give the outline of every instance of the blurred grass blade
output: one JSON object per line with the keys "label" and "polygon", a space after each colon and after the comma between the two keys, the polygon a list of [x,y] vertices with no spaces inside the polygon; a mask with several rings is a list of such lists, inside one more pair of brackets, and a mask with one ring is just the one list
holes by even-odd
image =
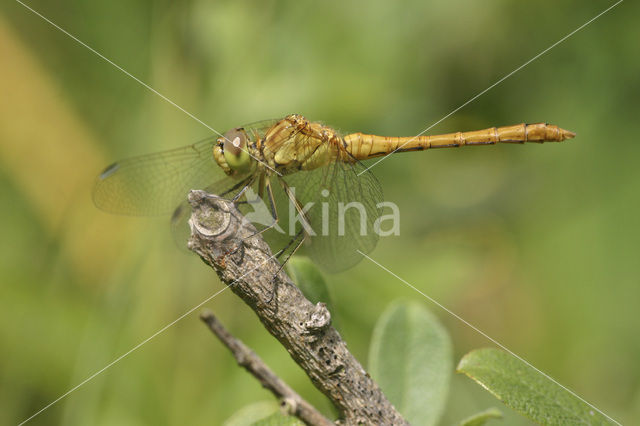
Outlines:
{"label": "blurred grass blade", "polygon": [[503,417],[501,411],[496,408],[492,407],[488,409],[473,415],[461,421],[460,426],[483,426],[487,422],[492,419],[500,419]]}
{"label": "blurred grass blade", "polygon": [[612,424],[602,415],[579,399],[546,378],[532,368],[510,355],[501,350],[490,348],[486,348],[473,351],[464,356],[460,362],[457,371],[465,374],[485,388],[497,398],[511,408],[538,423],[546,425],[574,424],[605,425]]}
{"label": "blurred grass blade", "polygon": [[425,307],[418,303],[397,302],[388,308],[378,321],[374,329],[369,356],[369,371],[390,400],[409,422],[414,425],[431,425],[436,424],[442,413],[446,402],[453,365],[452,345],[447,331]]}

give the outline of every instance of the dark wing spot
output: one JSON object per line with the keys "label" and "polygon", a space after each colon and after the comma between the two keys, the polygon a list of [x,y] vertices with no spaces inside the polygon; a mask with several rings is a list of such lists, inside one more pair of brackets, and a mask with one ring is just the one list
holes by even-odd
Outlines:
{"label": "dark wing spot", "polygon": [[120,164],[116,162],[112,164],[105,168],[103,172],[99,175],[99,179],[105,179],[114,173],[120,168]]}

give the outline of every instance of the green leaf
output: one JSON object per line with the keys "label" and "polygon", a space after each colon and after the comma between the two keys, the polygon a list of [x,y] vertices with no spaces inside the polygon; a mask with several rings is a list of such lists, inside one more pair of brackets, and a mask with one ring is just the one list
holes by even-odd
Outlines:
{"label": "green leaf", "polygon": [[240,409],[224,422],[224,426],[251,426],[256,422],[278,412],[279,408],[277,403],[274,401],[260,401],[247,405]]}
{"label": "green leaf", "polygon": [[304,426],[304,423],[295,417],[285,415],[280,412],[276,412],[269,416],[254,423],[252,426]]}
{"label": "green leaf", "polygon": [[492,419],[501,419],[502,415],[501,411],[493,407],[473,415],[467,418],[460,422],[460,426],[482,426],[488,421]]}
{"label": "green leaf", "polygon": [[324,279],[320,271],[311,260],[306,257],[300,256],[292,256],[287,263],[287,269],[290,276],[306,297],[313,303],[324,302],[330,311],[332,311],[331,300],[328,288]]}
{"label": "green leaf", "polygon": [[275,401],[261,401],[246,406],[237,411],[234,415],[224,422],[224,426],[286,426],[290,425],[295,426],[301,426],[305,425],[301,421],[294,417],[283,414]]}
{"label": "green leaf", "polygon": [[523,362],[501,350],[490,348],[486,348],[473,351],[464,356],[458,366],[458,371],[465,374],[485,388],[497,398],[511,408],[538,423],[548,425],[582,424],[587,425],[600,425],[611,424],[607,419],[594,409]]}
{"label": "green leaf", "polygon": [[413,302],[408,303],[398,302],[390,306],[381,317],[376,325],[373,333],[369,356],[370,372],[388,398],[412,425],[434,425],[442,414],[446,400],[453,366],[452,345],[447,331],[429,311],[421,304]]}

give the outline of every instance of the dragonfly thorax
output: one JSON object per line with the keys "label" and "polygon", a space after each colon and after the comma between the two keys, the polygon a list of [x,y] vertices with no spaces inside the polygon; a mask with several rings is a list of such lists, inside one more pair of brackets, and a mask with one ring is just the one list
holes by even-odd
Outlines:
{"label": "dragonfly thorax", "polygon": [[333,129],[316,122],[310,122],[302,116],[297,114],[293,114],[284,118],[266,132],[262,145],[262,155],[268,165],[282,174],[290,174],[301,170],[306,171],[313,170],[326,165],[333,161],[338,157],[342,141],[339,135]]}

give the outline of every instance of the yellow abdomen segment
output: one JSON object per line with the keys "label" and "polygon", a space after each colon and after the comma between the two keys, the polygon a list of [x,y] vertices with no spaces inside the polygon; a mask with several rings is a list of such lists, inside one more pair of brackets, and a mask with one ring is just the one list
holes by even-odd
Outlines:
{"label": "yellow abdomen segment", "polygon": [[498,143],[551,142],[560,142],[574,137],[575,133],[562,129],[557,126],[544,123],[530,124],[522,124],[500,127],[494,127],[483,130],[436,135],[411,137],[389,137],[356,133],[344,136],[345,149],[357,160],[363,160],[386,155],[396,152],[423,150],[433,148],[439,148],[458,147],[468,145],[489,145]]}

